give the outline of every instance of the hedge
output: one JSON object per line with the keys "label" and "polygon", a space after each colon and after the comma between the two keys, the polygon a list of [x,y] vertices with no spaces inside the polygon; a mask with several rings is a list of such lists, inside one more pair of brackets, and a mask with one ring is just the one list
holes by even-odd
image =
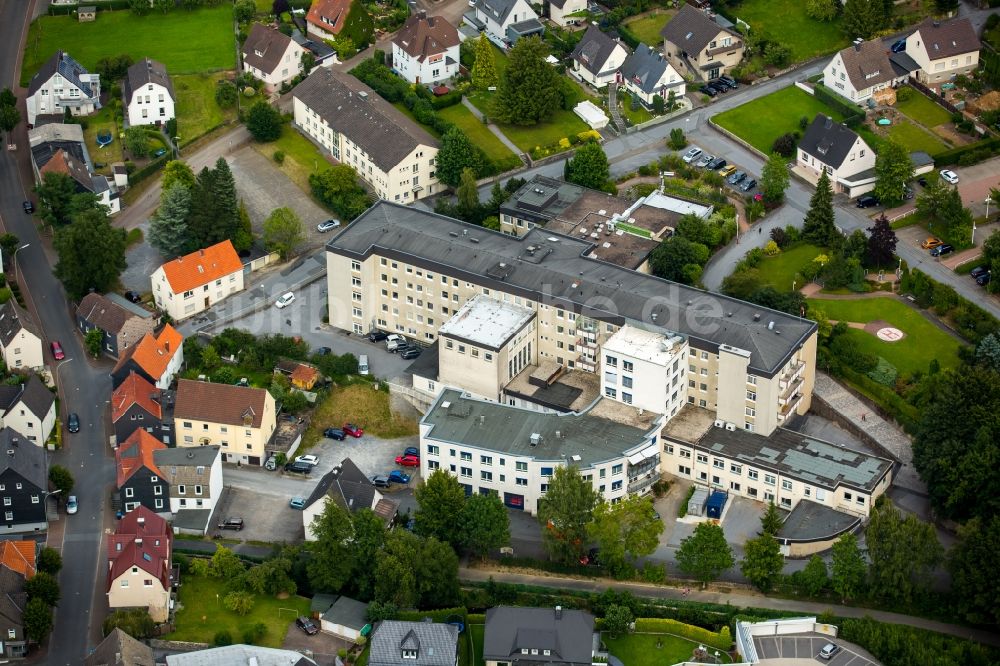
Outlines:
{"label": "hedge", "polygon": [[129,174],[129,186],[132,187],[152,175],[156,173],[165,166],[166,162],[170,161],[173,158],[169,149],[166,154],[152,161],[145,166]]}
{"label": "hedge", "polygon": [[467,615],[466,620],[468,624],[485,624],[485,614],[479,613],[471,613]]}
{"label": "hedge", "polygon": [[640,41],[637,35],[636,35],[623,24],[622,24],[617,27],[617,31],[622,42],[623,42],[633,49],[638,48]]}
{"label": "hedge", "polygon": [[423,611],[413,610],[401,611],[396,614],[395,619],[402,621],[413,621],[418,622],[428,618],[435,622],[446,622],[451,616],[458,615],[461,617],[463,622],[468,623],[468,610],[464,607],[454,607],[442,609]]}
{"label": "hedge", "polygon": [[1000,138],[994,137],[956,148],[944,151],[934,156],[935,166],[959,165],[968,166],[983,161],[1000,153]]}
{"label": "hedge", "polygon": [[843,124],[849,127],[856,127],[864,120],[864,113],[857,106],[845,102],[820,83],[814,85],[814,97],[825,104],[841,112],[844,116]]}
{"label": "hedge", "polygon": [[728,651],[732,646],[732,639],[728,625],[723,627],[719,632],[713,632],[703,628],[664,618],[636,618],[635,623],[635,633],[663,633],[672,634],[722,650]]}

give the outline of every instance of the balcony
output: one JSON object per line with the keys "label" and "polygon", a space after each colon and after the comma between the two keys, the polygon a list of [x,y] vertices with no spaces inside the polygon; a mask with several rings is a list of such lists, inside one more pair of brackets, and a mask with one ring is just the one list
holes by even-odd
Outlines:
{"label": "balcony", "polygon": [[787,382],[779,383],[779,405],[783,405],[787,401],[797,392],[804,382],[804,380],[801,376],[797,376],[794,380]]}
{"label": "balcony", "polygon": [[796,378],[800,377],[805,366],[805,362],[798,361],[788,367],[787,371],[778,377],[779,381],[779,390],[784,390],[786,383],[793,382]]}
{"label": "balcony", "polygon": [[654,472],[642,478],[629,483],[627,487],[628,494],[636,494],[642,492],[654,484],[659,478],[659,474]]}
{"label": "balcony", "polygon": [[577,368],[592,373],[596,372],[596,364],[595,359],[591,356],[589,357],[582,354],[577,357],[576,362]]}
{"label": "balcony", "polygon": [[803,396],[803,393],[796,393],[784,404],[780,406],[778,414],[778,420],[780,422],[787,418],[794,410],[797,407]]}

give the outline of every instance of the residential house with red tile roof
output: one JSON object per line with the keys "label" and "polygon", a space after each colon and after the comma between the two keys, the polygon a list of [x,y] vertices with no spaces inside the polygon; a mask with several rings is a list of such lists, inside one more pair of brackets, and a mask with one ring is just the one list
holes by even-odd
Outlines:
{"label": "residential house with red tile roof", "polygon": [[171,260],[156,269],[150,277],[155,304],[175,321],[180,321],[199,313],[230,296],[244,289],[243,264],[229,239],[220,243]]}
{"label": "residential house with red tile roof", "polygon": [[108,603],[112,610],[120,608],[146,608],[155,622],[163,622],[168,618],[170,597],[174,582],[171,562],[172,538],[168,522],[144,506],[140,506],[122,518],[108,543],[108,576],[107,589]]}
{"label": "residential house with red tile roof", "polygon": [[262,465],[266,459],[266,451],[276,430],[276,404],[272,395],[265,389],[183,379],[178,379],[174,412],[177,447],[194,447],[219,444],[223,455],[223,462]]}
{"label": "residential house with red tile roof", "polygon": [[137,430],[115,450],[117,496],[113,503],[118,514],[127,514],[142,506],[166,517],[170,516],[169,483],[158,467],[154,455],[156,451],[166,449],[165,445],[144,430]]}
{"label": "residential house with red tile roof", "polygon": [[166,389],[170,387],[183,362],[183,336],[168,323],[155,338],[150,332],[125,355],[121,358],[111,373],[113,387],[117,388],[132,372],[138,373],[157,388]]}
{"label": "residential house with red tile roof", "polygon": [[36,571],[36,558],[37,542],[27,540],[23,541],[0,541],[0,636],[4,637],[0,644],[0,655],[11,658],[24,657],[27,653],[27,642],[24,631],[23,620],[23,612],[27,599],[24,589],[26,581],[33,577]]}
{"label": "residential house with red tile roof", "polygon": [[323,40],[334,40],[345,25],[351,9],[352,0],[314,0],[311,5],[306,17],[307,25],[307,34]]}
{"label": "residential house with red tile roof", "polygon": [[137,430],[143,430],[165,444],[172,445],[175,441],[173,435],[173,392],[159,389],[140,374],[132,371],[114,391],[111,400],[111,413],[116,442],[124,442]]}
{"label": "residential house with red tile roof", "polygon": [[113,358],[119,358],[121,354],[138,343],[147,333],[151,333],[155,330],[157,319],[152,313],[134,305],[130,308],[104,295],[96,293],[88,293],[81,301],[76,311],[77,326],[84,336],[91,330],[98,329],[102,334],[102,350]]}

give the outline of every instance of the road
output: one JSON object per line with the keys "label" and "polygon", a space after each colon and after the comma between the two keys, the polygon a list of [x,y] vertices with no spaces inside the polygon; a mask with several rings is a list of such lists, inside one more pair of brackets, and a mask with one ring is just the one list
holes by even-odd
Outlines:
{"label": "road", "polygon": [[[80,413],[82,425],[80,433],[66,436],[64,448],[51,456],[51,463],[65,465],[77,479],[75,491],[81,508],[75,516],[60,515],[65,529],[53,529],[54,533],[62,532],[63,542],[49,544],[63,551],[64,566],[60,575],[61,599],[56,614],[55,632],[49,642],[46,663],[76,665],[100,638],[100,623],[107,609],[102,587],[105,579],[102,557],[102,537],[109,518],[105,511],[107,493],[114,477],[105,436],[106,398],[110,395],[111,387],[107,364],[92,364],[87,361],[68,309],[68,301],[60,284],[53,275],[45,252],[51,239],[40,237],[32,218],[22,213],[21,204],[27,197],[22,183],[32,183],[27,150],[19,149],[15,154],[4,150],[0,159],[0,220],[5,231],[16,234],[28,246],[16,255],[16,267],[29,310],[34,313],[48,340],[60,340],[67,359],[52,368],[60,389],[61,418],[71,410]],[[32,5],[22,0],[0,0],[0,87],[16,87],[21,40],[27,29],[26,19]],[[23,122],[13,134],[19,148],[28,146],[26,129]]]}

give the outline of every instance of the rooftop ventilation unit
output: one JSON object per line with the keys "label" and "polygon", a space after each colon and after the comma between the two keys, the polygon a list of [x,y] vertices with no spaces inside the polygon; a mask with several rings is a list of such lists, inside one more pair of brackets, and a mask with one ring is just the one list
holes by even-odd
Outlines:
{"label": "rooftop ventilation unit", "polygon": [[530,446],[534,447],[538,445],[541,441],[542,437],[539,433],[532,433],[529,438]]}
{"label": "rooftop ventilation unit", "polygon": [[725,426],[725,422],[724,421],[720,419],[716,419],[714,422],[714,426],[720,428],[724,427]]}
{"label": "rooftop ventilation unit", "polygon": [[728,431],[735,431],[736,427],[735,428],[735,424],[727,422],[725,425],[725,429]]}

